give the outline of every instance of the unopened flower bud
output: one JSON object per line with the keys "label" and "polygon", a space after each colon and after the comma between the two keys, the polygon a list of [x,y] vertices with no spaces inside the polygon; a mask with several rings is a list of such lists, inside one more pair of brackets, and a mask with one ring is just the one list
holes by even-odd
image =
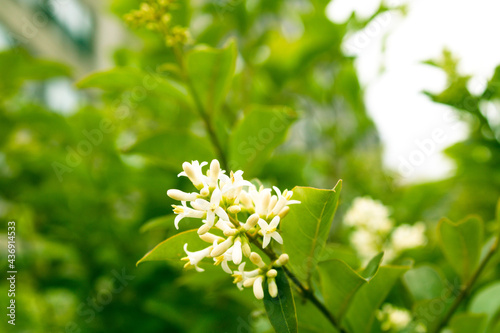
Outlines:
{"label": "unopened flower bud", "polygon": [[251,253],[251,249],[250,245],[246,242],[242,244],[242,253],[246,256],[244,257],[249,257]]}
{"label": "unopened flower bud", "polygon": [[203,235],[207,233],[211,228],[211,225],[207,223],[203,224],[197,231],[199,235]]}
{"label": "unopened flower bud", "polygon": [[250,215],[246,222],[243,226],[245,230],[249,230],[255,226],[259,220],[259,218],[258,214],[254,213],[255,214]]}
{"label": "unopened flower bud", "polygon": [[175,200],[182,201],[192,201],[197,199],[197,193],[186,193],[182,191],[175,189],[171,189],[167,191],[167,195],[171,198]]}
{"label": "unopened flower bud", "polygon": [[260,268],[262,268],[266,266],[266,265],[259,254],[255,252],[251,252],[250,257],[249,257],[253,264],[257,265]]}
{"label": "unopened flower bud", "polygon": [[271,297],[274,298],[278,295],[278,288],[276,282],[274,278],[270,278],[269,280],[268,278],[268,290]]}
{"label": "unopened flower bud", "polygon": [[275,266],[280,267],[287,264],[289,260],[289,258],[288,254],[284,253],[285,254],[281,254],[277,260],[275,262]]}
{"label": "unopened flower bud", "polygon": [[221,237],[213,234],[206,232],[208,233],[206,233],[199,235],[200,239],[201,239],[206,242],[211,243],[211,244],[215,242],[213,241],[221,241],[224,239]]}
{"label": "unopened flower bud", "polygon": [[242,259],[242,252],[241,239],[238,237],[235,241],[233,246],[232,257],[234,264],[238,265],[241,263]]}
{"label": "unopened flower bud", "polygon": [[221,255],[227,251],[231,246],[233,243],[233,237],[229,237],[229,238],[222,242],[222,243],[215,245],[213,250],[211,251],[210,256],[213,257],[217,257]]}
{"label": "unopened flower bud", "polygon": [[290,207],[289,206],[285,206],[279,213],[278,216],[282,219],[287,215],[290,209]]}
{"label": "unopened flower bud", "polygon": [[241,211],[241,207],[238,205],[233,205],[228,208],[228,212],[232,214],[236,214],[240,212]]}
{"label": "unopened flower bud", "polygon": [[258,276],[255,280],[253,284],[253,291],[256,298],[259,299],[259,300],[264,298],[264,294],[262,285],[263,281],[263,280],[262,276]]}
{"label": "unopened flower bud", "polygon": [[210,184],[212,187],[216,187],[217,185],[217,181],[219,176],[220,170],[220,165],[218,160],[214,159],[211,163],[210,166],[210,172],[209,174]]}
{"label": "unopened flower bud", "polygon": [[277,275],[277,271],[274,269],[270,269],[266,274],[267,277],[271,278],[275,278]]}

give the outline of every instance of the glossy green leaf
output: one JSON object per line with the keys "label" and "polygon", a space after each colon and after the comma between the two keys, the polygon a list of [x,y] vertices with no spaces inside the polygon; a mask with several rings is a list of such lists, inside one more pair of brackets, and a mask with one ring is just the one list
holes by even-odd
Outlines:
{"label": "glossy green leaf", "polygon": [[293,199],[301,201],[301,204],[290,206],[290,210],[288,214],[281,224],[281,229],[284,241],[284,251],[289,254],[290,259],[289,264],[296,276],[303,281],[308,281],[311,277],[322,254],[338,203],[342,183],[339,181],[333,190],[318,189],[306,187],[295,187],[293,190]]}
{"label": "glossy green leaf", "polygon": [[161,164],[171,166],[178,169],[184,161],[198,160],[201,161],[209,161],[215,157],[215,155],[210,144],[203,138],[190,133],[170,131],[169,132],[159,133],[140,140],[132,146],[124,151],[124,153],[135,154],[139,154],[151,158]]}
{"label": "glossy green leaf", "polygon": [[153,94],[165,97],[172,97],[186,103],[190,101],[186,88],[177,82],[152,71],[143,71],[139,69],[130,67],[119,67],[105,71],[93,73],[77,82],[77,87],[82,88],[99,88],[108,91],[122,91],[131,90],[138,94],[145,94],[143,93]]}
{"label": "glossy green leaf", "polygon": [[220,106],[223,101],[231,83],[235,70],[237,54],[237,47],[235,42],[231,41],[227,46],[221,49],[216,49],[208,47],[198,47],[187,54],[186,63],[186,69],[192,85],[205,111],[209,114],[213,114]]}
{"label": "glossy green leaf", "polygon": [[410,267],[408,266],[382,266],[371,281],[361,287],[354,297],[346,314],[343,324],[348,328],[351,333],[370,333],[375,319],[376,308],[378,309],[387,296],[394,285],[398,280]]}
{"label": "glossy green leaf", "polygon": [[321,262],[317,265],[321,280],[321,289],[325,304],[335,318],[340,319],[347,310],[356,293],[363,285],[367,283],[367,280],[353,270],[353,269],[343,262],[339,260],[331,260],[329,261]]}
{"label": "glossy green leaf", "polygon": [[246,177],[256,176],[270,157],[275,148],[284,141],[288,128],[294,120],[296,116],[290,109],[283,107],[274,107],[254,106],[246,111],[244,116],[235,126],[229,140],[229,164],[231,169],[235,170],[240,169],[245,171]]}
{"label": "glossy green leaf", "polygon": [[447,260],[463,281],[467,281],[474,272],[478,265],[480,257],[483,238],[483,223],[478,217],[469,217],[459,222],[455,223],[447,219],[442,219],[439,224],[438,229],[438,235],[441,247]]}
{"label": "glossy green leaf", "polygon": [[445,286],[443,278],[433,267],[426,265],[414,268],[405,273],[402,280],[415,302],[434,299],[440,297]]}
{"label": "glossy green leaf", "polygon": [[477,332],[475,333],[483,332],[486,326],[487,315],[482,314],[478,314],[462,313],[453,317],[450,322],[449,327],[453,333],[466,333]]}
{"label": "glossy green leaf", "polygon": [[278,295],[274,298],[269,295],[267,281],[264,286],[264,305],[270,321],[276,332],[285,332],[287,333],[298,332],[298,325],[295,304],[290,284],[285,273],[281,268],[277,268],[278,274],[276,278],[276,283],[278,287]]}
{"label": "glossy green leaf", "polygon": [[180,259],[186,256],[183,248],[184,244],[188,243],[188,251],[194,252],[206,248],[208,244],[200,239],[196,229],[195,230],[185,231],[167,239],[159,244],[140,259],[137,263],[137,265],[144,262],[151,261],[169,261],[175,264],[181,264]]}

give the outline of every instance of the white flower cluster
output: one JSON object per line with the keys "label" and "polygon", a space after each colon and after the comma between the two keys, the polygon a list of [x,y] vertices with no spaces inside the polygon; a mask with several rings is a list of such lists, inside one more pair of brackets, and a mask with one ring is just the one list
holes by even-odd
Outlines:
{"label": "white flower cluster", "polygon": [[[212,258],[215,265],[221,265],[224,271],[234,277],[234,283],[241,289],[245,287],[252,287],[256,298],[260,299],[264,298],[263,283],[267,279],[269,293],[272,297],[276,297],[278,293],[275,278],[278,272],[272,267],[279,267],[288,263],[288,254],[281,254],[278,259],[269,264],[265,263],[259,254],[251,251],[250,242],[262,236],[262,248],[267,247],[272,240],[282,244],[283,240],[278,230],[278,225],[288,212],[290,204],[296,204],[301,202],[291,199],[293,192],[286,190],[282,192],[274,186],[274,196],[271,189],[262,186],[258,189],[251,183],[243,178],[241,169],[227,176],[217,160],[213,160],[205,174],[202,169],[208,162],[200,163],[196,161],[182,163],[183,171],[178,176],[187,176],[196,188],[197,192],[188,193],[175,189],[168,190],[167,195],[173,199],[181,201],[182,205],[173,205],[176,216],[174,225],[177,229],[180,221],[185,217],[202,219],[202,223],[198,230],[199,238],[212,245],[195,252],[188,251],[188,244],[183,245],[187,256],[182,259],[187,261],[185,267],[193,267],[198,271],[204,271],[198,265],[203,258]],[[249,271],[245,271],[247,263],[246,258],[256,267]],[[230,268],[232,264],[237,265],[237,269]]]}
{"label": "white flower cluster", "polygon": [[388,303],[386,303],[377,313],[377,317],[381,322],[381,327],[383,331],[389,331],[394,330],[398,331],[408,326],[412,319],[412,317],[409,311],[405,309],[397,308]]}
{"label": "white flower cluster", "polygon": [[426,244],[425,229],[425,223],[419,222],[413,225],[403,224],[393,229],[394,224],[390,217],[389,209],[381,203],[368,197],[359,197],[354,200],[352,205],[344,217],[344,223],[354,229],[350,237],[350,242],[365,264],[367,262],[380,251],[385,251],[384,261],[390,261],[403,251],[411,248],[415,248]]}

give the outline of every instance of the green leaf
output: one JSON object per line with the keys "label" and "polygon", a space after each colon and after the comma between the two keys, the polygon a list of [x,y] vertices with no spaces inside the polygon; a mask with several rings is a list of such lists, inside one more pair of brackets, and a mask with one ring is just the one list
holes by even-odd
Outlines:
{"label": "green leaf", "polygon": [[186,69],[192,85],[205,111],[210,115],[219,108],[225,97],[230,86],[235,71],[237,54],[237,47],[235,41],[231,40],[226,47],[220,49],[216,49],[208,47],[199,47],[189,52],[186,57]]}
{"label": "green leaf", "polygon": [[487,319],[488,325],[496,316],[500,314],[500,282],[497,281],[486,286],[480,289],[473,297],[469,305],[468,310],[469,312],[477,314],[487,314]]}
{"label": "green leaf", "polygon": [[25,50],[20,48],[16,48],[0,52],[0,101],[15,94],[25,81],[34,80],[44,80],[56,77],[67,77],[71,75],[71,70],[67,66],[53,61],[34,58]]}
{"label": "green leaf", "polygon": [[167,239],[159,244],[140,259],[137,263],[137,265],[144,262],[151,261],[169,261],[175,264],[181,264],[180,258],[187,256],[183,249],[184,244],[188,242],[188,250],[192,252],[200,250],[207,247],[208,244],[200,239],[196,229],[183,232]]}
{"label": "green leaf", "polygon": [[371,280],[378,270],[380,265],[383,258],[384,252],[381,252],[372,258],[369,262],[365,268],[360,274],[362,277],[368,281]]}
{"label": "green leaf", "polygon": [[288,128],[294,120],[296,116],[289,108],[283,107],[275,107],[253,106],[246,112],[244,117],[236,124],[230,137],[229,144],[229,164],[231,169],[235,170],[239,169],[244,170],[247,177],[256,176],[267,161],[276,147],[284,141]]}
{"label": "green leaf", "polygon": [[450,327],[453,333],[460,333],[483,332],[486,326],[486,319],[487,319],[486,315],[482,315],[466,313],[462,313],[455,316],[451,319],[449,327]]}
{"label": "green leaf", "polygon": [[425,300],[430,300],[438,298],[441,296],[445,286],[443,278],[433,267],[425,265],[410,270],[403,275],[403,282],[410,293],[414,301],[417,302]]}
{"label": "green leaf", "polygon": [[322,294],[325,300],[325,304],[335,318],[340,320],[347,310],[356,293],[367,281],[346,264],[339,260],[329,260],[331,261],[320,262],[318,265],[318,270],[320,275]]}
{"label": "green leaf", "polygon": [[280,268],[275,268],[278,272],[276,279],[276,283],[278,287],[278,293],[277,297],[273,298],[269,295],[268,290],[267,279],[264,288],[264,304],[268,317],[276,332],[298,332],[298,325],[295,304],[290,284],[284,271]]}
{"label": "green leaf", "polygon": [[183,218],[179,225],[179,230],[175,229],[174,221],[176,216],[177,215],[171,214],[170,215],[162,216],[151,219],[147,221],[141,226],[140,231],[142,233],[154,230],[154,231],[161,230],[167,231],[169,235],[169,233],[173,232],[177,233],[181,231],[185,231],[194,229],[200,226],[201,224],[199,219],[189,218]]}
{"label": "green leaf", "polygon": [[190,133],[169,131],[167,132],[156,134],[138,141],[138,142],[124,151],[124,153],[133,154],[139,154],[151,158],[160,164],[170,166],[178,169],[184,161],[196,160],[205,161],[209,161],[216,156],[210,144],[203,138]]}
{"label": "green leaf", "polygon": [[300,298],[296,298],[296,303],[295,301],[297,312],[298,325],[300,333],[316,333],[335,332],[339,332],[335,329],[334,329],[330,321],[325,317],[323,313],[309,301],[305,302]]}
{"label": "green leaf", "polygon": [[474,272],[478,265],[480,257],[483,238],[483,223],[478,217],[469,217],[457,223],[454,223],[447,219],[442,219],[438,226],[438,236],[442,250],[447,260],[463,281],[467,281]]}
{"label": "green leaf", "polygon": [[139,69],[130,67],[118,67],[110,70],[94,73],[89,75],[76,83],[78,88],[99,88],[108,91],[121,91],[132,90],[154,94],[159,96],[175,98],[185,103],[189,103],[190,99],[185,87],[178,83],[166,77],[161,76],[154,72],[143,71]]}
{"label": "green leaf", "polygon": [[284,252],[288,254],[290,258],[289,265],[296,276],[300,279],[305,281],[309,281],[323,251],[338,203],[342,183],[339,181],[333,190],[328,190],[305,187],[295,187],[293,190],[293,199],[301,201],[301,204],[290,206],[290,210],[288,214],[281,224],[281,229],[284,241]]}
{"label": "green leaf", "polygon": [[363,285],[354,297],[346,314],[343,324],[349,328],[351,333],[370,333],[375,319],[375,313],[387,296],[394,285],[398,280],[410,267],[408,266],[383,266],[379,268],[378,272],[369,283]]}

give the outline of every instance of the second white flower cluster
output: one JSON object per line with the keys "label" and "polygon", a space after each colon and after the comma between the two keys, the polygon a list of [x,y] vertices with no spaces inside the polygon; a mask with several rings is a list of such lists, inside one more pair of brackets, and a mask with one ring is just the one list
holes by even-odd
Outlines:
{"label": "second white flower cluster", "polygon": [[[252,252],[250,243],[266,248],[272,240],[281,244],[283,240],[278,229],[280,222],[287,214],[289,210],[289,205],[301,203],[291,199],[293,192],[286,190],[282,192],[274,186],[274,195],[271,188],[257,187],[243,178],[243,171],[239,170],[228,175],[221,169],[218,160],[213,160],[205,174],[202,168],[209,163],[195,161],[182,163],[183,171],[178,175],[188,177],[198,191],[189,193],[174,189],[168,190],[167,195],[173,199],[181,201],[181,205],[173,205],[176,216],[175,225],[176,229],[183,218],[196,218],[202,220],[198,232],[199,238],[211,245],[203,249],[192,252],[188,250],[188,244],[183,245],[187,256],[183,260],[187,261],[185,267],[193,267],[198,271],[204,271],[198,264],[205,258],[212,258],[214,265],[221,265],[224,271],[234,277],[234,283],[241,289],[245,287],[252,287],[256,298],[260,299],[264,297],[263,283],[267,280],[269,294],[273,297],[277,297],[278,291],[275,279],[277,275],[276,267],[280,267],[288,262],[288,255],[284,253],[267,265],[257,252]],[[257,267],[249,271],[245,271],[248,261]]]}

